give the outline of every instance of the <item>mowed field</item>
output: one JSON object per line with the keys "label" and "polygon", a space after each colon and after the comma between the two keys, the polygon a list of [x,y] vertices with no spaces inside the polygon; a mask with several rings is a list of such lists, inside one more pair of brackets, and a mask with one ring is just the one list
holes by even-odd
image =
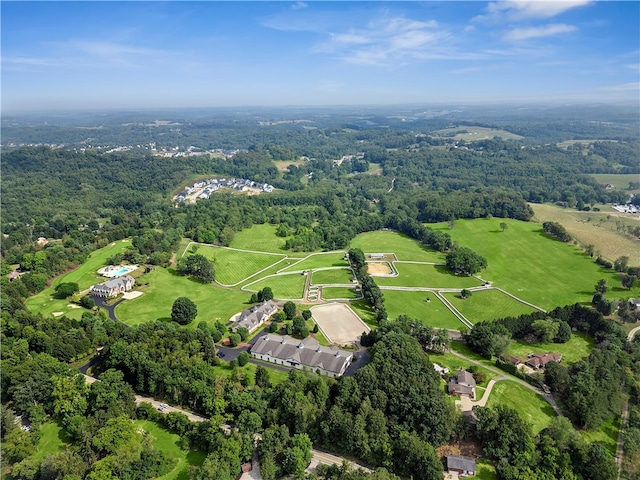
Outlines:
{"label": "mowed field", "polygon": [[266,287],[270,287],[276,299],[302,299],[304,294],[304,288],[306,277],[298,273],[285,274],[262,278],[255,282],[243,286],[243,289],[256,292]]}
{"label": "mowed field", "polygon": [[562,344],[551,343],[547,344],[528,344],[522,341],[513,340],[510,345],[508,350],[509,354],[520,358],[523,362],[527,359],[527,355],[531,353],[548,353],[552,352],[561,354],[563,357],[561,362],[565,365],[570,365],[589,355],[593,348],[594,344],[593,338],[583,334],[577,333],[573,333],[568,341]]}
{"label": "mowed field", "polygon": [[419,242],[403,234],[392,231],[385,230],[363,233],[355,237],[351,242],[351,247],[359,248],[365,253],[395,253],[399,261],[400,260],[440,263],[445,263],[445,255],[441,253],[422,246]]}
{"label": "mowed field", "polygon": [[512,298],[500,291],[495,289],[474,291],[471,296],[465,299],[460,298],[460,294],[445,292],[443,294],[453,305],[458,311],[473,323],[481,321],[511,316],[517,316],[535,311],[535,309]]}
{"label": "mowed field", "polygon": [[[468,142],[491,139],[497,136],[502,138],[505,140],[517,140],[525,137],[503,130],[476,126],[468,126],[462,125],[455,127],[438,130],[431,132],[432,135],[441,136],[446,136],[458,140],[463,140]],[[466,133],[458,133],[451,137],[450,136],[452,133],[466,131]]]}
{"label": "mowed field", "polygon": [[284,246],[287,238],[277,236],[276,233],[277,226],[269,224],[254,225],[250,228],[237,232],[229,246],[233,248],[244,250],[249,250],[272,253],[285,253]]}
{"label": "mowed field", "polygon": [[594,249],[604,257],[612,262],[620,256],[629,256],[629,265],[640,266],[640,242],[618,232],[618,224],[629,225],[633,227],[640,226],[640,219],[638,215],[622,214],[608,207],[604,207],[601,212],[587,212],[546,204],[531,204],[536,217],[540,222],[551,221],[557,222],[564,226],[572,237],[579,241],[583,245],[594,245]]}
{"label": "mowed field", "polygon": [[354,288],[342,287],[322,287],[322,299],[326,300],[341,299],[354,299],[360,297],[360,293],[356,292]]}
{"label": "mowed field", "polygon": [[385,301],[385,305],[390,319],[395,319],[401,315],[406,315],[434,328],[443,328],[457,330],[465,327],[442,302],[432,292],[417,292],[393,290],[383,290],[383,294]]}
{"label": "mowed field", "polygon": [[335,269],[313,271],[312,276],[312,284],[316,285],[329,284],[347,284],[351,283],[351,279],[353,275],[351,268],[337,268]]}
{"label": "mowed field", "polygon": [[395,262],[394,265],[398,273],[398,277],[375,277],[376,283],[381,286],[433,287],[440,288],[466,288],[479,286],[483,283],[474,277],[453,274],[443,265],[435,265],[412,263],[403,263]]}
{"label": "mowed field", "polygon": [[203,284],[189,278],[179,276],[172,270],[161,268],[156,268],[143,277],[148,281],[148,286],[142,288],[143,296],[130,300],[125,300],[116,307],[115,312],[119,320],[130,325],[161,319],[170,319],[172,305],[176,298],[184,296],[190,298],[196,305],[198,309],[198,314],[196,318],[189,326],[194,328],[201,321],[205,321],[212,325],[217,319],[225,323],[235,314],[247,307],[250,296],[248,292],[222,288],[212,284]]}
{"label": "mowed field", "polygon": [[[506,219],[494,219],[458,220],[454,229],[449,229],[448,225],[443,223],[432,226],[450,234],[454,241],[472,249],[486,258],[489,266],[479,274],[495,285],[524,300],[534,304],[546,310],[559,306],[579,302],[590,303],[596,282],[601,278],[606,279],[610,287],[608,298],[639,296],[640,290],[638,286],[629,291],[621,287],[619,277],[615,272],[600,267],[589,257],[573,245],[564,243],[548,237],[543,231],[540,224]],[[503,233],[500,227],[501,222],[507,223],[508,227]]]}
{"label": "mowed field", "polygon": [[197,252],[212,261],[215,267],[216,282],[226,286],[236,285],[251,276],[262,270],[283,260],[285,256],[280,254],[258,253],[204,245],[200,245]]}
{"label": "mowed field", "polygon": [[500,381],[494,385],[487,403],[487,407],[494,407],[498,405],[505,405],[515,410],[523,420],[532,426],[534,435],[538,433],[549,425],[556,415],[552,407],[539,395],[524,386],[512,381]]}
{"label": "mowed field", "polygon": [[640,175],[636,174],[592,174],[588,176],[590,176],[596,180],[600,184],[610,184],[617,189],[623,190],[629,193],[640,193],[640,190],[637,189],[633,190],[628,190],[629,184],[631,182],[640,182]]}
{"label": "mowed field", "polygon": [[282,269],[282,272],[293,271],[299,271],[310,270],[318,268],[337,267],[345,267],[349,266],[349,262],[344,259],[345,253],[344,251],[340,251],[336,252],[316,253],[307,256],[301,259],[285,268]]}

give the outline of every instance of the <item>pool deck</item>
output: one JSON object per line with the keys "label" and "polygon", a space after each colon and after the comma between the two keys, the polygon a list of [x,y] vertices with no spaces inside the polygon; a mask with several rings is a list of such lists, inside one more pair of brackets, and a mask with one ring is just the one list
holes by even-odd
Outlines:
{"label": "pool deck", "polygon": [[115,265],[111,265],[100,268],[97,273],[107,278],[114,278],[125,275],[137,269],[139,265],[121,265],[113,266]]}

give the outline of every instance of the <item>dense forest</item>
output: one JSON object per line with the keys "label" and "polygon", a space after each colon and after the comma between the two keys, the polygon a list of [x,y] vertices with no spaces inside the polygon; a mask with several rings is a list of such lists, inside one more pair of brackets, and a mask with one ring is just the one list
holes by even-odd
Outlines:
{"label": "dense forest", "polygon": [[[403,112],[403,120],[379,112],[309,112],[309,121],[289,121],[291,113],[187,112],[168,125],[157,125],[149,115],[113,114],[97,125],[95,117],[68,117],[49,127],[40,119],[3,119],[0,360],[2,369],[2,467],[15,479],[138,479],[159,477],[173,468],[172,462],[154,447],[136,422],[153,421],[179,436],[180,447],[202,454],[205,461],[188,472],[189,478],[233,479],[252,454],[254,434],[262,434],[257,450],[265,480],[291,476],[304,478],[312,446],[357,459],[376,471],[370,474],[343,467],[321,467],[312,479],[441,479],[443,467],[437,449],[448,443],[475,441],[495,466],[499,479],[616,479],[616,464],[600,445],[586,443],[575,429],[597,428],[629,401],[629,454],[637,458],[640,447],[640,340],[628,344],[620,328],[589,307],[577,305],[542,313],[478,323],[464,336],[469,347],[487,358],[500,357],[511,340],[566,342],[574,330],[592,338],[596,346],[588,356],[570,366],[553,365],[541,380],[550,387],[564,414],[536,435],[513,409],[476,407],[474,425],[448,402],[431,357],[448,349],[448,336],[405,316],[389,320],[382,293],[365,269],[363,252],[353,248],[348,254],[379,326],[362,339],[371,360],[353,376],[331,379],[312,372],[291,371],[284,383],[271,382],[268,370],[258,365],[253,374],[235,362],[230,375],[219,375],[216,345],[227,329],[222,323],[187,328],[168,320],[127,327],[108,318],[104,311],[85,312],[80,319],[46,318],[26,310],[25,299],[43,290],[54,277],[83,263],[91,252],[116,240],[130,238],[133,246],[109,261],[167,266],[182,238],[228,246],[237,232],[257,224],[276,224],[290,251],[342,250],[359,233],[386,228],[397,230],[446,255],[447,265],[453,272],[474,273],[487,266],[485,258],[455,244],[447,233],[430,229],[424,223],[495,217],[531,220],[533,213],[527,202],[557,202],[586,210],[605,202],[626,202],[628,191],[601,186],[586,173],[639,173],[634,117],[623,111],[599,110],[606,127],[581,118],[581,110],[543,112],[557,128],[544,127],[539,118],[482,114],[471,109],[428,116],[416,110]],[[276,191],[255,196],[219,193],[193,204],[173,203],[172,196],[192,181],[214,175],[247,178],[275,185]],[[500,128],[525,136],[523,140],[488,139],[469,143],[437,132],[450,126]],[[44,425],[53,420],[64,430],[66,449],[40,459],[33,456]],[[148,404],[135,405],[135,393],[153,396],[210,418],[195,424],[179,413],[161,414]],[[246,149],[226,158],[215,154],[174,157],[157,156],[146,146],[152,142],[159,148]],[[93,370],[99,380],[89,386],[69,363],[86,357],[100,347],[102,360]],[[589,143],[559,146],[555,142],[587,138]],[[181,263],[180,272],[192,275],[194,266]],[[9,281],[14,264],[23,274]],[[127,145],[131,149],[106,153],[109,148]],[[549,231],[559,237],[560,227],[550,224]],[[509,367],[499,358],[496,365],[508,371]]]}

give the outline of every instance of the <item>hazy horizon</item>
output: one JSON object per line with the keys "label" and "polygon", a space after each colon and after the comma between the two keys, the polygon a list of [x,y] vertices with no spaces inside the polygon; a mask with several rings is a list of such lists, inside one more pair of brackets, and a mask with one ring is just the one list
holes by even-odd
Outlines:
{"label": "hazy horizon", "polygon": [[423,105],[544,104],[639,104],[639,2],[595,2],[577,0],[565,2],[164,2],[2,2],[2,114],[104,111],[136,111],[177,109],[371,107]]}

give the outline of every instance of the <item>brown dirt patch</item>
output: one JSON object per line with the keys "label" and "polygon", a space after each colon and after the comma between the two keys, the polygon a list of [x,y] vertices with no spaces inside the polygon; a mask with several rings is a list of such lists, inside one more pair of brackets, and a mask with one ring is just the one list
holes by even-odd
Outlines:
{"label": "brown dirt patch", "polygon": [[373,276],[378,275],[388,275],[393,273],[393,272],[389,264],[385,262],[379,262],[375,263],[368,263],[368,273]]}
{"label": "brown dirt patch", "polygon": [[332,303],[313,307],[311,308],[312,316],[325,336],[330,342],[335,344],[344,345],[357,342],[363,332],[369,332],[370,328],[362,321],[348,305],[337,303]]}

